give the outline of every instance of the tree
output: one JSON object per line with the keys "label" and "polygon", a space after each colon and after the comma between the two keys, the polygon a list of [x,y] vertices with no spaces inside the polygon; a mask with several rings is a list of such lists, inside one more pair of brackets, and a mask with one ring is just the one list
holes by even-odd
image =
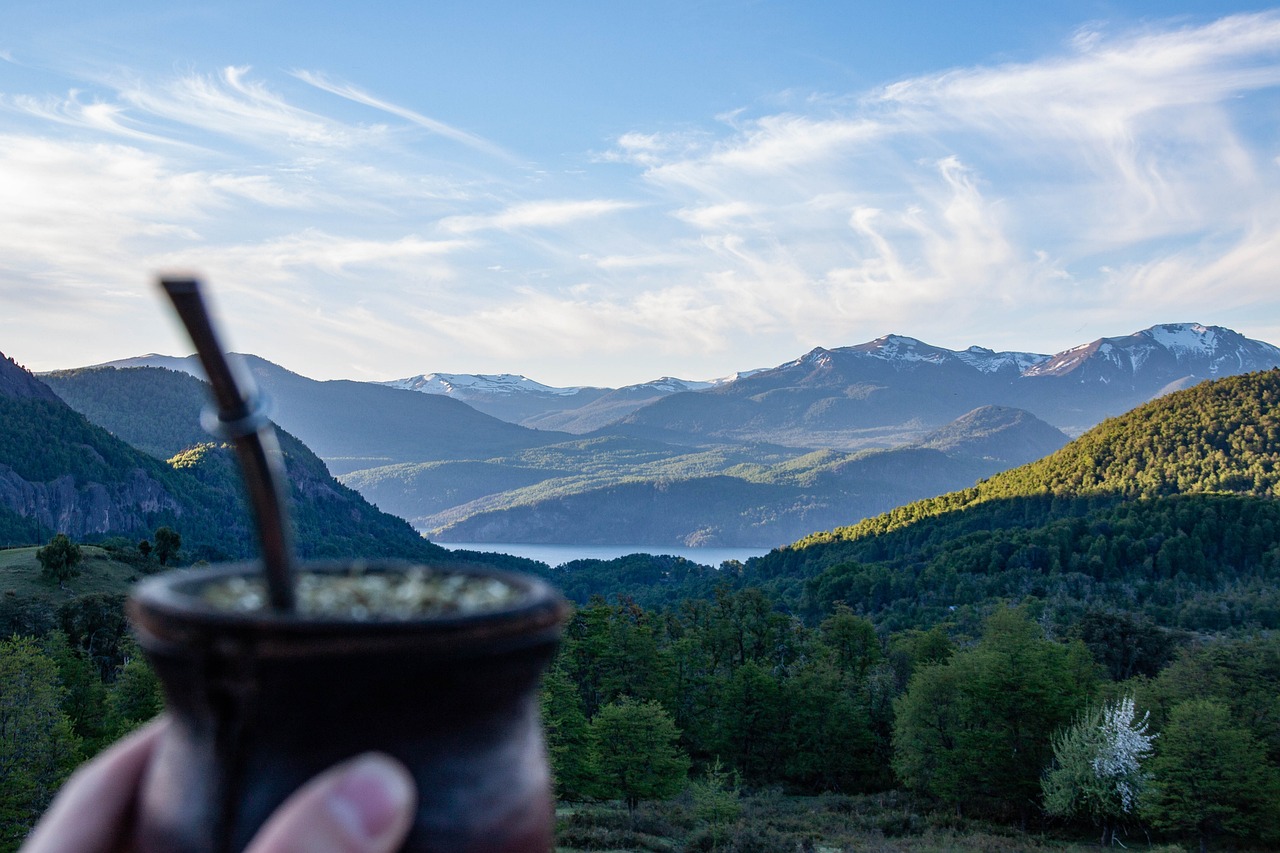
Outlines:
{"label": "tree", "polygon": [[155,531],[152,551],[162,566],[167,564],[169,560],[176,558],[181,547],[182,541],[180,534],[171,528],[163,525]]}
{"label": "tree", "polygon": [[152,550],[152,546],[149,540],[143,539],[137,543],[137,550],[144,560],[148,558]]}
{"label": "tree", "polygon": [[1052,815],[1064,817],[1087,816],[1102,825],[1101,843],[1105,847],[1114,840],[1118,823],[1136,814],[1148,777],[1141,766],[1151,752],[1156,735],[1147,733],[1149,713],[1137,720],[1133,697],[1126,697],[1112,703],[1096,706],[1053,738],[1054,764],[1042,780],[1046,811]]}
{"label": "tree", "polygon": [[[784,766],[788,777],[811,790],[852,792],[874,790],[890,782],[886,777],[864,697],[848,676],[842,673],[829,660],[819,660],[806,665],[784,682],[781,699],[785,710],[783,717],[786,737]],[[777,781],[776,775],[767,781]]]}
{"label": "tree", "polygon": [[912,678],[906,693],[898,700],[894,734],[894,769],[908,786],[933,795],[954,806],[967,807],[1001,817],[1017,815],[1025,822],[1040,793],[1040,776],[1051,755],[1051,734],[1069,721],[1093,684],[1093,664],[1083,644],[1062,645],[1042,639],[1038,627],[1019,610],[1006,609],[996,612],[985,624],[983,640],[974,648],[954,655],[947,663],[922,666]]}
{"label": "tree", "polygon": [[685,785],[690,762],[678,745],[679,732],[667,711],[656,701],[641,703],[625,697],[603,708],[590,723],[592,763],[596,773],[597,794],[607,798],[623,798],[631,811],[643,799],[665,799],[678,793]]}
{"label": "tree", "polygon": [[54,535],[47,545],[37,550],[36,557],[41,566],[42,577],[61,583],[79,574],[77,566],[82,558],[81,546],[74,544],[65,534],[59,533]]}
{"label": "tree", "polygon": [[0,642],[0,850],[16,850],[59,786],[80,759],[80,742],[61,706],[63,695],[55,662],[30,638],[16,638]]}
{"label": "tree", "polygon": [[587,722],[578,690],[562,666],[558,664],[552,666],[543,680],[540,701],[548,754],[557,799],[576,801],[584,799],[591,786],[592,773]]}
{"label": "tree", "polygon": [[908,689],[895,703],[892,768],[907,788],[928,793],[946,802],[958,803],[963,796],[964,783],[959,777],[955,756],[965,722],[959,670],[945,663],[930,663],[920,667],[912,677]]}
{"label": "tree", "polygon": [[124,612],[125,595],[102,592],[75,597],[57,609],[58,625],[72,646],[81,650],[97,668],[99,679],[105,682],[113,680],[117,669],[124,663],[128,653],[129,624]]}
{"label": "tree", "polygon": [[1106,668],[1111,679],[1118,682],[1137,675],[1156,676],[1163,667],[1167,665],[1177,650],[1178,636],[1153,624],[1149,618],[1092,608],[1084,614],[1073,627],[1072,633],[1083,641],[1098,662]]}
{"label": "tree", "polygon": [[106,699],[106,690],[95,664],[81,649],[73,647],[62,630],[54,630],[43,640],[43,652],[55,663],[62,690],[61,707],[71,722],[76,735],[81,738],[85,754],[92,755],[101,749]]}
{"label": "tree", "polygon": [[714,848],[727,839],[729,827],[736,822],[741,812],[739,781],[736,776],[723,768],[717,757],[707,768],[704,777],[689,784],[695,819],[705,823]]}
{"label": "tree", "polygon": [[117,739],[138,728],[155,717],[163,709],[163,695],[158,678],[143,658],[135,653],[122,666],[108,693],[105,726],[109,740]]}
{"label": "tree", "polygon": [[1267,763],[1263,747],[1248,730],[1234,723],[1227,707],[1215,700],[1189,700],[1174,707],[1162,735],[1159,752],[1151,764],[1151,792],[1143,812],[1156,828],[1197,835],[1202,853],[1211,837],[1222,834],[1242,839],[1276,840],[1280,819],[1280,781],[1274,768]]}
{"label": "tree", "polygon": [[838,669],[853,675],[859,682],[865,679],[868,670],[882,658],[879,639],[872,621],[857,615],[843,602],[838,602],[833,614],[821,623],[819,631],[823,643],[829,650]]}
{"label": "tree", "polygon": [[783,774],[786,757],[786,733],[788,712],[779,680],[753,660],[737,668],[718,690],[717,726],[714,736],[715,749],[750,781],[766,781],[778,779]]}

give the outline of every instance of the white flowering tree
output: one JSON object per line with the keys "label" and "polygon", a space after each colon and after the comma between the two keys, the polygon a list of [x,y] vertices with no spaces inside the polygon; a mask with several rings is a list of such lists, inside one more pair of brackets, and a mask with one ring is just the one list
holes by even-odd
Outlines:
{"label": "white flowering tree", "polygon": [[1088,817],[1102,825],[1102,845],[1110,844],[1123,821],[1136,814],[1147,776],[1143,771],[1143,762],[1152,752],[1152,743],[1158,735],[1148,733],[1148,713],[1137,719],[1134,698],[1126,697],[1093,709],[1058,734],[1053,740],[1054,762],[1042,780],[1046,811],[1052,815],[1066,817]]}

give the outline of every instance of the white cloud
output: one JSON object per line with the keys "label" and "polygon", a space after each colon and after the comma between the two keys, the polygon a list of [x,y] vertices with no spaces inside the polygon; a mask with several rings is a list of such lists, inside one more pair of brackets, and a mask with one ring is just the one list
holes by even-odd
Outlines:
{"label": "white cloud", "polygon": [[[1257,218],[1279,215],[1273,150],[1256,150],[1243,131],[1253,112],[1241,99],[1264,92],[1272,105],[1280,75],[1280,14],[1230,17],[1205,26],[1110,36],[1096,31],[1078,35],[1069,53],[1035,62],[964,69],[904,80],[853,100],[812,102],[813,112],[747,117],[739,112],[721,139],[707,140],[633,133],[620,138],[612,156],[642,167],[649,182],[675,206],[676,216],[701,230],[724,230],[723,238],[705,243],[709,255],[700,266],[706,281],[752,306],[772,306],[775,322],[789,316],[797,336],[822,324],[875,328],[900,319],[953,336],[957,321],[997,324],[1012,314],[1045,318],[1070,303],[1104,304],[1110,286],[1142,291],[1148,315],[1155,301],[1134,272],[1122,286],[1094,274],[1099,258],[1169,258],[1170,245],[1202,242],[1215,248],[1171,261],[1184,280],[1208,287],[1206,276],[1246,301],[1261,298],[1247,283],[1274,270],[1262,237],[1225,249],[1225,235],[1248,232]],[[1175,288],[1195,302],[1196,287]]]}
{"label": "white cloud", "polygon": [[120,96],[124,102],[148,114],[209,133],[261,144],[326,149],[348,149],[377,143],[386,136],[386,126],[355,126],[296,107],[259,81],[250,79],[248,67],[228,66],[218,75],[187,74],[159,88],[139,82],[121,87]]}
{"label": "white cloud", "polygon": [[[139,278],[164,264],[200,268],[252,328],[297,348],[317,367],[377,363],[382,350],[408,362],[405,373],[443,367],[423,359],[473,355],[491,371],[518,369],[532,353],[591,365],[713,353],[724,359],[706,375],[759,364],[766,341],[786,358],[815,344],[842,345],[897,330],[945,345],[1035,346],[1050,329],[1105,328],[1110,335],[1171,318],[1215,322],[1215,310],[1260,314],[1259,327],[1280,327],[1273,272],[1280,263],[1280,173],[1274,139],[1280,113],[1280,12],[1116,34],[1097,27],[1079,31],[1056,55],[1029,62],[952,69],[842,96],[788,97],[786,111],[756,106],[728,112],[707,128],[624,132],[606,152],[556,164],[524,164],[500,145],[319,71],[300,71],[278,83],[237,66],[218,73],[89,82],[67,95],[0,94],[0,110],[19,124],[0,139],[0,289],[15,306],[72,294],[93,310],[121,312]],[[339,362],[319,353],[294,326],[350,335]],[[366,107],[384,124],[360,122]]]}
{"label": "white cloud", "polygon": [[655,254],[625,255],[613,255],[595,258],[589,255],[584,257],[584,260],[593,261],[596,266],[603,270],[633,270],[641,268],[691,266],[696,262],[694,257],[687,253],[659,253]]}
{"label": "white cloud", "polygon": [[637,203],[608,199],[591,199],[587,200],[563,200],[532,202],[513,205],[495,214],[472,215],[448,217],[440,221],[440,228],[457,233],[465,233],[483,230],[511,231],[538,228],[556,228],[584,220],[590,220],[635,207]]}
{"label": "white cloud", "polygon": [[679,210],[674,215],[700,229],[709,230],[721,228],[740,219],[752,216],[759,210],[757,206],[740,201]]}
{"label": "white cloud", "polygon": [[73,90],[65,97],[50,96],[38,97],[23,95],[6,96],[0,94],[0,110],[21,114],[40,121],[97,131],[142,142],[165,144],[180,144],[160,134],[147,132],[130,125],[128,113],[121,105],[95,100],[90,103],[82,102],[83,93]]}
{"label": "white cloud", "polygon": [[434,133],[490,155],[507,160],[515,160],[512,155],[490,141],[461,130],[417,112],[381,99],[351,84],[331,82],[324,74],[308,71],[295,71],[294,76],[322,90],[361,104],[383,111],[409,121]]}

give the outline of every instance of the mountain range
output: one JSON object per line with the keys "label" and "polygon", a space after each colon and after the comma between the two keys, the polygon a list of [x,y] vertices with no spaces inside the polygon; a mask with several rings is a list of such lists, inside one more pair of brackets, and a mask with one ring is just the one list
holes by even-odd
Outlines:
{"label": "mountain range", "polygon": [[[442,541],[775,545],[813,529],[850,522],[903,502],[950,490],[1053,451],[1073,435],[1164,393],[1208,379],[1280,365],[1280,349],[1221,327],[1187,323],[1158,325],[1123,337],[1101,339],[1054,355],[980,348],[952,351],[896,334],[848,347],[818,348],[782,365],[704,384],[670,379],[621,388],[552,388],[515,375],[427,374],[387,383],[311,380],[251,355],[244,361],[276,405],[274,418],[324,459],[332,471],[375,503]],[[163,366],[199,374],[195,360],[152,355],[108,364],[112,367]]]}
{"label": "mountain range", "polygon": [[1123,337],[1102,338],[1056,354],[996,351],[976,346],[957,352],[899,335],[889,335],[863,344],[830,349],[820,348],[772,369],[746,371],[705,383],[668,378],[617,389],[547,386],[515,375],[428,374],[385,384],[432,394],[451,396],[500,419],[538,428],[585,434],[602,428],[663,440],[723,439],[845,449],[900,444],[914,439],[981,405],[999,405],[1026,409],[1072,435],[1161,394],[1208,379],[1270,367],[1280,361],[1280,349],[1221,327],[1183,323],[1158,325]]}

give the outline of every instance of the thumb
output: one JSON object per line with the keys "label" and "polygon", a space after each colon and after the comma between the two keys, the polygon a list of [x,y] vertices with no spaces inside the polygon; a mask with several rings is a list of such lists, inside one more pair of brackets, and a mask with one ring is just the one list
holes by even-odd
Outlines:
{"label": "thumb", "polygon": [[340,764],[308,782],[281,805],[259,831],[244,853],[391,853],[399,848],[413,822],[417,797],[413,779],[403,765],[386,755],[370,753]]}

